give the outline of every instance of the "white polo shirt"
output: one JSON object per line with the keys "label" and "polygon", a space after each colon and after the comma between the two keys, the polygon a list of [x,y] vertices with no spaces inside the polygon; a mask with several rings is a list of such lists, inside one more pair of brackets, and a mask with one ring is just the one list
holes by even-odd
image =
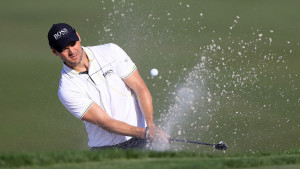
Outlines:
{"label": "white polo shirt", "polygon": [[[58,95],[63,105],[77,118],[81,119],[91,106],[93,104],[98,104],[108,115],[117,120],[119,120],[134,126],[145,127],[145,121],[142,113],[140,109],[133,91],[121,80],[124,79],[131,75],[136,69],[135,65],[126,53],[118,46],[114,44],[99,45],[101,46],[83,47],[83,48],[87,55],[89,60],[89,65],[88,74],[79,73],[64,64],[62,69],[60,82],[59,85]],[[128,140],[132,137],[123,136],[111,133],[93,124],[84,121],[89,139],[88,146],[94,147],[114,145]]]}

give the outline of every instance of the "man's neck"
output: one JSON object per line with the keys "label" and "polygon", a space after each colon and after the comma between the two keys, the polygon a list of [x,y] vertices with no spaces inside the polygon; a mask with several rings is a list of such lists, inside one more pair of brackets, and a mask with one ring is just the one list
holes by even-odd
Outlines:
{"label": "man's neck", "polygon": [[88,71],[89,64],[89,60],[87,55],[83,49],[82,50],[82,59],[80,63],[73,68],[75,71],[80,72]]}

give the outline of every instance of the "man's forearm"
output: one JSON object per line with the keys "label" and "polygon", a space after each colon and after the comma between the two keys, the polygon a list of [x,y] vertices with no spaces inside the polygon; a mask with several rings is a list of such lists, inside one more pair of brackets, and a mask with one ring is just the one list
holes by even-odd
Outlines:
{"label": "man's forearm", "polygon": [[140,108],[145,118],[146,122],[148,126],[155,126],[153,118],[153,109],[152,98],[150,92],[147,87],[145,83],[141,77],[138,72],[138,70],[136,70],[132,75],[125,79],[124,80],[124,81],[135,93],[137,97]]}
{"label": "man's forearm", "polygon": [[150,93],[148,89],[145,89],[145,91],[139,92],[137,95],[139,103],[139,105],[144,116],[147,124],[149,127],[154,126],[155,126],[153,116],[153,107],[152,98]]}
{"label": "man's forearm", "polygon": [[145,132],[145,128],[136,127],[128,124],[124,122],[114,119],[107,114],[102,108],[95,103],[94,103],[85,114],[82,118],[82,120],[89,122],[102,128],[112,133],[117,134],[135,137],[142,138],[144,138]]}
{"label": "man's forearm", "polygon": [[103,124],[104,123],[97,123],[96,125],[112,133],[121,135],[135,137],[139,138],[143,138],[145,137],[145,133],[146,129],[145,128],[137,127],[130,125],[121,121],[115,120],[116,119],[112,119],[107,121]]}

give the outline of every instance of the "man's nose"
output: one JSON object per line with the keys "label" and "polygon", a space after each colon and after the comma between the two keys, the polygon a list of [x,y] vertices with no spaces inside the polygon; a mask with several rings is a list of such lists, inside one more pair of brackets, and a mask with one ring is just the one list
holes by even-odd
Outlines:
{"label": "man's nose", "polygon": [[75,51],[75,48],[73,47],[69,47],[69,56],[73,55]]}

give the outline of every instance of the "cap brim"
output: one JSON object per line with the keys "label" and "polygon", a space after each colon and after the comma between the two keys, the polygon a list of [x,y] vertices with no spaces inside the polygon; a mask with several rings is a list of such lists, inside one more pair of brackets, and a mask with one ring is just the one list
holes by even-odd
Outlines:
{"label": "cap brim", "polygon": [[55,50],[59,51],[57,52],[62,52],[65,47],[69,44],[74,41],[79,41],[79,39],[77,35],[78,34],[73,34],[70,36],[64,37],[64,39],[63,39],[59,42],[55,48]]}

